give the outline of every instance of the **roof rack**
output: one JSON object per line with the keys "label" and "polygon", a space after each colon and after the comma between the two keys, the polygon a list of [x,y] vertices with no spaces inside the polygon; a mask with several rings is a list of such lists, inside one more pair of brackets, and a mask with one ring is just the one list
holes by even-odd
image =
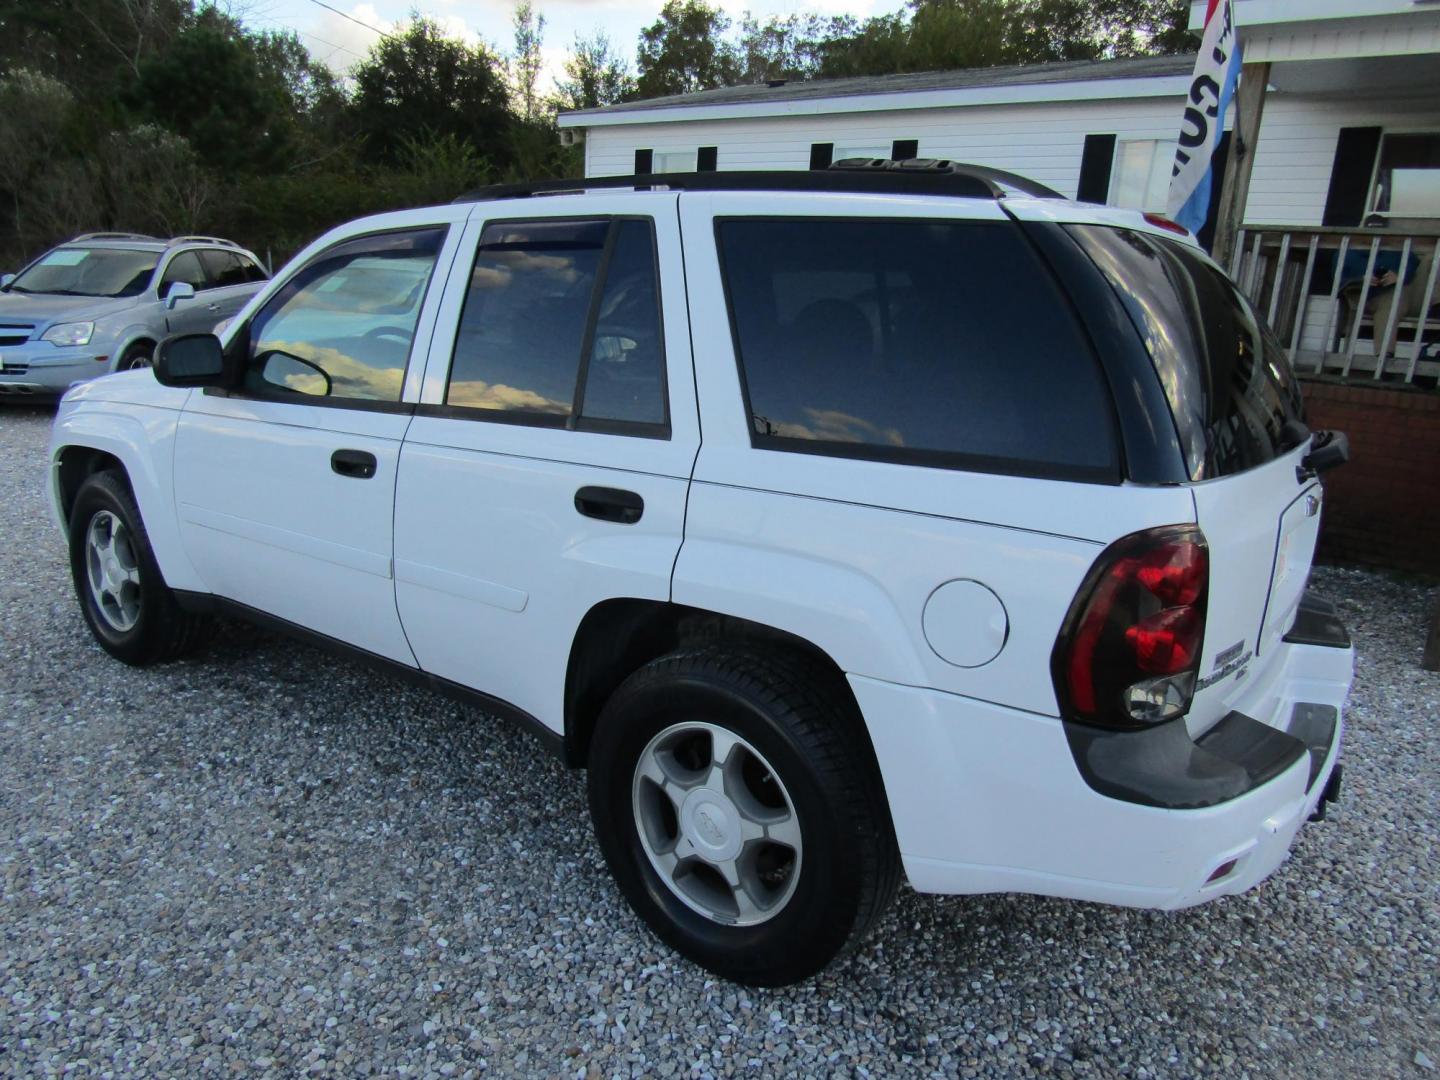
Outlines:
{"label": "roof rack", "polygon": [[212,236],[200,235],[183,235],[170,238],[166,243],[167,248],[186,243],[210,243],[238,249],[239,245],[233,241],[226,239]]}
{"label": "roof rack", "polygon": [[933,195],[998,199],[1011,195],[1061,199],[1062,194],[1026,178],[1005,171],[939,159],[909,159],[899,160],[855,158],[834,162],[828,169],[648,174],[545,181],[482,187],[459,197],[454,202],[488,201],[609,189],[711,191],[795,191]]}
{"label": "roof rack", "polygon": [[102,240],[120,240],[153,241],[159,239],[153,235],[130,232],[104,231],[80,234],[66,243],[72,243]]}

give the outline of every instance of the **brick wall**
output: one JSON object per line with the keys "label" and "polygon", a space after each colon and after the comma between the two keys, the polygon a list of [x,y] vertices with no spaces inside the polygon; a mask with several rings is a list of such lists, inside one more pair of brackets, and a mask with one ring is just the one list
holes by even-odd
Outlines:
{"label": "brick wall", "polygon": [[1376,565],[1440,575],[1440,393],[1424,389],[1367,386],[1361,380],[1347,383],[1307,378],[1303,383],[1308,423],[1313,428],[1337,428],[1349,435],[1352,462],[1323,476],[1327,501],[1319,551],[1321,559]]}

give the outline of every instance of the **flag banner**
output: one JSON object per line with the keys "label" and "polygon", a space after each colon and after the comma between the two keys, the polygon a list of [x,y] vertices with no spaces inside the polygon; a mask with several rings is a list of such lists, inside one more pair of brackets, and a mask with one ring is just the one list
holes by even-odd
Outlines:
{"label": "flag banner", "polygon": [[1206,222],[1214,180],[1213,156],[1223,134],[1225,115],[1233,96],[1241,65],[1241,50],[1233,17],[1232,0],[1209,0],[1200,48],[1188,94],[1172,174],[1168,203],[1168,217],[1197,234]]}

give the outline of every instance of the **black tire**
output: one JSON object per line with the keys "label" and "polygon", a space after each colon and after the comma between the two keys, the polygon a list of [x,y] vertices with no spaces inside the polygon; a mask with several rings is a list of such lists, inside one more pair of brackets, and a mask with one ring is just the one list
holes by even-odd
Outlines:
{"label": "black tire", "polygon": [[122,356],[116,370],[121,371],[143,368],[149,368],[153,367],[154,346],[142,342],[131,345]]}
{"label": "black tire", "polygon": [[[208,634],[210,619],[183,610],[163,580],[135,500],[121,474],[105,470],[87,478],[78,491],[70,514],[69,531],[72,578],[76,594],[91,632],[105,651],[127,664],[142,666],[176,658],[198,646]],[[139,583],[125,588],[125,606],[134,621],[118,616],[113,606],[107,615],[90,584],[91,568],[87,537],[99,518],[97,528],[118,522],[123,531],[123,563],[137,575]]]}
{"label": "black tire", "polygon": [[[630,675],[605,706],[598,721],[588,763],[590,809],[599,844],[627,901],[661,938],[689,959],[728,979],[759,986],[780,986],[806,979],[855,948],[888,908],[900,880],[900,862],[883,788],[863,724],[852,701],[831,685],[835,679],[801,658],[717,644],[664,656]],[[803,843],[792,891],[759,925],[728,925],[691,907],[658,872],[641,839],[635,769],[660,733],[699,720],[737,735],[763,756],[793,806]]]}

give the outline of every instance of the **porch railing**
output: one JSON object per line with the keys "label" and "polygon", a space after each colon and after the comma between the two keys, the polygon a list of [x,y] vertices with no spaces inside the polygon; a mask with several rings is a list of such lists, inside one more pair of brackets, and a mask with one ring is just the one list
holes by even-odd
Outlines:
{"label": "porch railing", "polygon": [[1230,273],[1285,343],[1298,371],[1435,386],[1440,374],[1440,291],[1437,287],[1439,229],[1422,233],[1375,230],[1252,225],[1239,231]]}

